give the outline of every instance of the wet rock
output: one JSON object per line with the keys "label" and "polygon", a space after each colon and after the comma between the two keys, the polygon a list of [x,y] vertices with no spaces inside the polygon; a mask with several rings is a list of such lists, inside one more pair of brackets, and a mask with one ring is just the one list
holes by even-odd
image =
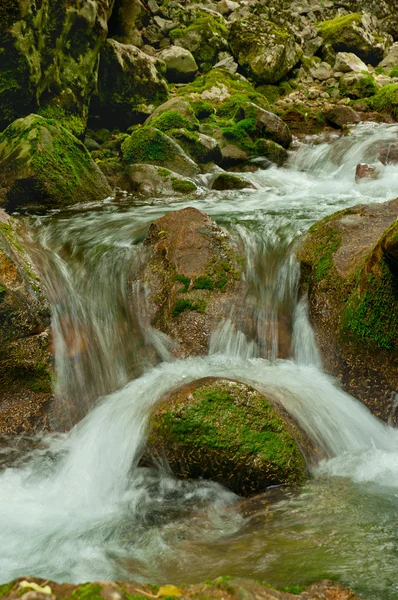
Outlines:
{"label": "wet rock", "polygon": [[326,56],[329,52],[329,59],[332,57],[333,53],[346,52],[355,54],[366,63],[376,66],[384,56],[391,43],[391,37],[381,31],[377,18],[370,14],[353,13],[343,16],[338,16],[331,20],[324,21],[318,25],[318,32],[325,42],[321,50],[326,60]]}
{"label": "wet rock", "polygon": [[325,112],[325,117],[328,122],[332,125],[341,128],[345,126],[345,125],[358,123],[362,120],[359,115],[355,110],[350,107],[346,106],[335,106]]}
{"label": "wet rock", "polygon": [[167,84],[159,75],[156,65],[156,60],[144,53],[137,47],[120,43],[115,40],[108,39],[101,52],[98,87],[98,104],[97,109],[103,125],[109,128],[120,128],[124,129],[133,124],[143,122],[154,110],[157,106],[165,102],[168,97]]}
{"label": "wet rock", "polygon": [[159,130],[151,127],[144,127],[133,132],[122,144],[122,151],[123,159],[126,164],[139,163],[144,163],[158,165],[187,177],[191,177],[199,174],[199,169],[195,162],[191,159],[173,139]]}
{"label": "wet rock", "polygon": [[299,446],[305,446],[305,438],[274,402],[248,386],[236,381],[211,379],[195,381],[164,397],[149,423],[148,454],[157,457],[165,457],[174,475],[180,478],[201,478],[219,482],[239,495],[246,496],[261,492],[271,485],[301,483],[308,477],[307,467]]}
{"label": "wet rock", "polygon": [[0,136],[0,188],[4,188],[0,198],[0,205],[11,211],[21,208],[38,209],[56,208],[83,202],[103,200],[111,191],[104,176],[89,154],[84,145],[70,133],[50,120],[33,114],[25,118],[16,120]]}
{"label": "wet rock", "polygon": [[392,398],[398,387],[398,297],[397,262],[387,247],[398,233],[397,217],[398,211],[398,199],[382,204],[361,205],[342,211],[314,225],[310,230],[299,252],[302,271],[302,290],[308,290],[311,318],[326,370],[341,380],[344,389],[365,403],[375,415],[387,421],[392,408]]}
{"label": "wet rock", "polygon": [[247,188],[252,188],[253,186],[250,182],[242,177],[229,173],[220,173],[216,175],[211,183],[211,189],[220,191],[227,190],[239,190]]}
{"label": "wet rock", "polygon": [[198,66],[193,56],[190,51],[184,48],[176,46],[171,46],[163,50],[158,57],[166,63],[166,77],[169,82],[174,83],[184,83],[193,80],[198,70]]}
{"label": "wet rock", "polygon": [[219,164],[222,159],[221,149],[217,140],[205,134],[183,130],[173,130],[172,136],[184,150],[193,160],[202,165],[209,163],[214,163]]}
{"label": "wet rock", "polygon": [[392,164],[398,164],[398,143],[394,142],[389,144],[385,147],[381,149],[378,157],[381,163],[385,165]]}
{"label": "wet rock", "polygon": [[357,182],[363,179],[377,179],[379,175],[379,171],[375,165],[365,164],[366,163],[361,163],[357,165],[355,175],[355,181]]}
{"label": "wet rock", "polygon": [[22,247],[17,231],[17,222],[0,210],[0,401],[0,434],[13,434],[47,428],[46,408],[50,405],[52,399],[50,310],[44,295],[42,285],[33,266]]}
{"label": "wet rock", "polygon": [[256,131],[256,136],[271,139],[283,147],[288,148],[292,140],[292,135],[289,128],[283,120],[275,114],[269,111],[267,111],[252,103],[246,103],[241,106],[242,118],[249,119],[254,119],[254,123]]}
{"label": "wet rock", "polygon": [[238,165],[243,162],[247,161],[248,157],[248,153],[237,146],[233,144],[229,144],[221,148],[222,160],[221,165],[226,168],[231,167]]}
{"label": "wet rock", "polygon": [[174,343],[173,354],[178,357],[207,354],[209,346],[211,332],[219,322],[228,312],[233,295],[239,289],[241,268],[237,251],[229,242],[225,234],[210,217],[194,208],[187,208],[182,210],[171,212],[151,225],[145,242],[151,250],[150,258],[139,278],[140,285],[149,293],[148,311],[147,318],[149,323],[169,336]]}
{"label": "wet rock", "polygon": [[146,126],[150,125],[162,115],[170,112],[179,114],[186,123],[185,127],[196,129],[198,125],[198,122],[190,103],[186,99],[179,97],[174,97],[157,107],[145,122]]}
{"label": "wet rock", "polygon": [[196,184],[190,180],[185,178],[178,174],[162,167],[146,164],[134,164],[128,166],[124,171],[123,176],[117,182],[117,187],[146,196],[152,196],[167,195],[172,197],[176,194],[181,194],[186,195],[195,191],[197,188]]}
{"label": "wet rock", "polygon": [[281,28],[262,17],[252,15],[245,18],[234,21],[230,29],[229,42],[234,58],[243,69],[256,81],[260,84],[275,83],[279,81],[291,71],[301,58],[301,51],[292,34],[285,29]]}
{"label": "wet rock", "polygon": [[378,90],[378,87],[375,81],[371,75],[362,73],[349,73],[342,76],[340,80],[340,93],[345,96],[355,99],[360,99],[370,97],[376,94]]}
{"label": "wet rock", "polygon": [[366,64],[358,57],[355,54],[346,52],[340,52],[336,54],[336,59],[334,67],[334,71],[343,73],[356,72],[360,73],[364,72],[368,72],[368,68]]}

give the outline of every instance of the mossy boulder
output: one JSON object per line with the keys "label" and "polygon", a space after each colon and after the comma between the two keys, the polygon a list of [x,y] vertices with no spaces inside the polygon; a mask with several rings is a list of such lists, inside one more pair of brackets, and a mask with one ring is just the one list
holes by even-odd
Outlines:
{"label": "mossy boulder", "polygon": [[[170,118],[164,117],[162,121],[168,129],[176,128],[176,113],[178,114],[181,120],[177,127],[184,127],[190,130],[194,130],[198,128],[199,124],[195,111],[188,100],[177,96],[169,99],[169,100],[157,107],[145,122],[146,126],[151,125],[155,121],[159,123],[159,120],[165,112]],[[175,120],[172,122],[171,116]]]}
{"label": "mossy boulder", "polygon": [[247,74],[260,84],[272,84],[277,82],[287,75],[300,60],[302,53],[296,42],[293,34],[260,16],[252,15],[245,18],[234,21],[230,29],[229,42],[234,58]]}
{"label": "mossy boulder", "polygon": [[191,52],[185,48],[177,46],[171,46],[165,49],[159,54],[159,58],[165,62],[166,66],[166,77],[169,82],[174,83],[185,83],[193,80],[198,70],[198,66]]}
{"label": "mossy boulder", "polygon": [[149,300],[146,305],[148,323],[170,337],[172,355],[179,357],[186,357],[192,355],[204,355],[208,353],[211,334],[222,318],[228,315],[234,295],[238,293],[242,268],[240,256],[225,234],[209,216],[194,208],[191,207],[169,213],[151,225],[145,243],[151,251],[147,262],[143,267],[138,279],[139,284],[149,295]]}
{"label": "mossy boulder", "polygon": [[272,140],[285,148],[289,147],[292,141],[292,135],[288,126],[279,116],[269,111],[267,111],[259,107],[252,103],[245,103],[241,105],[241,109],[239,115],[242,118],[247,120],[254,119],[255,137],[268,139]]}
{"label": "mossy boulder", "polygon": [[340,378],[345,389],[365,403],[376,415],[385,420],[393,416],[393,396],[398,387],[398,266],[396,254],[398,199],[382,204],[361,205],[339,212],[314,225],[309,231],[298,254],[302,270],[302,290],[309,295],[310,315],[326,369]]}
{"label": "mossy boulder", "polygon": [[383,87],[373,97],[369,99],[370,105],[373,109],[379,112],[386,113],[398,120],[398,84],[391,84]]}
{"label": "mossy boulder", "polygon": [[8,217],[0,208],[0,336],[1,340],[0,351],[0,434],[14,434],[36,429],[40,429],[47,426],[45,411],[53,399],[52,388],[50,309],[43,292],[43,287],[37,274],[23,247],[17,229],[17,221]]}
{"label": "mossy boulder", "polygon": [[185,176],[191,177],[199,173],[199,169],[195,162],[191,159],[173,139],[161,131],[152,127],[144,127],[133,132],[122,144],[122,153],[124,162],[128,164],[135,163],[146,163],[161,166]]}
{"label": "mossy boulder", "polygon": [[146,196],[162,196],[166,195],[170,197],[177,195],[186,195],[196,191],[197,187],[195,183],[189,179],[187,179],[176,173],[164,168],[148,164],[132,164],[125,168],[123,172],[123,176],[118,180],[118,186],[130,192]]}
{"label": "mossy boulder", "polygon": [[256,390],[245,384],[233,381],[208,379],[197,381],[171,393],[160,405],[149,422],[148,451],[156,456],[166,458],[173,473],[180,478],[203,478],[221,483],[240,495],[247,496],[262,492],[271,485],[303,483],[308,477],[307,465],[296,440],[302,438],[297,427],[291,428],[272,403]]}
{"label": "mossy boulder", "polygon": [[352,13],[347,15],[337,17],[317,24],[318,34],[324,39],[324,45],[321,49],[321,53],[325,54],[331,50],[336,53],[341,52],[348,52],[353,53],[366,63],[369,63],[375,66],[382,60],[391,42],[391,38],[386,34],[382,32],[376,17],[369,14],[356,13]]}
{"label": "mossy boulder", "polygon": [[224,20],[220,15],[210,14],[206,12],[199,12],[197,18],[185,28],[179,27],[171,30],[169,35],[171,39],[176,46],[180,46],[190,51],[202,71],[208,71],[217,62],[218,53],[229,48],[227,42],[228,32]]}
{"label": "mossy boulder", "polygon": [[218,142],[213,137],[197,132],[192,132],[182,129],[178,129],[170,132],[170,134],[191,158],[195,161],[200,164],[214,163],[218,164],[221,162],[222,158],[221,150]]}
{"label": "mossy boulder", "polygon": [[143,122],[154,110],[158,106],[168,100],[168,93],[167,84],[158,72],[155,59],[134,46],[119,43],[115,40],[108,39],[101,52],[98,80],[98,98],[93,107],[93,113],[98,112],[103,126],[109,128],[120,128],[125,129],[134,124]]}
{"label": "mossy boulder", "polygon": [[349,98],[356,99],[367,98],[375,95],[379,89],[375,80],[370,74],[362,73],[349,73],[342,76],[340,80],[339,88],[341,95],[351,97]]}
{"label": "mossy boulder", "polygon": [[211,189],[220,191],[233,190],[239,190],[247,188],[252,188],[253,186],[250,181],[241,176],[230,173],[217,173],[214,177],[211,183]]}
{"label": "mossy boulder", "polygon": [[0,135],[0,188],[3,188],[0,197],[0,205],[9,210],[24,208],[38,208],[42,209],[62,207],[82,202],[103,200],[111,191],[104,176],[89,154],[83,143],[54,121],[34,114],[17,120]]}

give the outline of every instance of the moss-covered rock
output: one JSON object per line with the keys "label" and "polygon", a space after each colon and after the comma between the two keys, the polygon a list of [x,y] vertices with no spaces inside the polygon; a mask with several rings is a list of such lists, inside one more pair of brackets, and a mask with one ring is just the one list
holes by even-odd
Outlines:
{"label": "moss-covered rock", "polygon": [[366,63],[377,65],[382,59],[391,42],[389,36],[382,33],[376,18],[368,14],[354,13],[337,17],[333,19],[318,23],[318,33],[323,39],[325,44],[323,48],[327,53],[327,46],[335,52],[351,52],[355,54]]}
{"label": "moss-covered rock", "polygon": [[172,351],[175,356],[204,355],[208,352],[211,333],[224,315],[228,314],[233,296],[238,290],[240,283],[241,265],[237,251],[228,240],[226,235],[209,216],[192,207],[169,213],[151,225],[145,243],[152,251],[147,262],[139,276],[139,283],[150,293],[147,305],[147,318],[151,325],[167,334],[173,342]]}
{"label": "moss-covered rock", "polygon": [[168,91],[166,83],[157,71],[155,59],[149,56],[134,46],[122,44],[109,38],[101,51],[101,56],[98,80],[98,103],[93,108],[93,112],[97,111],[100,116],[102,125],[111,129],[118,127],[124,129],[136,123],[142,123],[154,110],[158,106],[168,100]]}
{"label": "moss-covered rock", "polygon": [[64,128],[57,125],[55,121],[33,114],[25,118],[16,120],[0,136],[0,187],[4,189],[0,201],[1,205],[8,210],[20,208],[52,208],[66,206],[80,202],[103,200],[111,192],[105,178],[83,144]]}
{"label": "moss-covered rock", "polygon": [[379,112],[383,112],[387,113],[391,115],[398,120],[398,84],[391,84],[386,86],[385,86],[378,91],[376,95],[369,99],[371,107],[375,110]]}
{"label": "moss-covered rock", "polygon": [[306,464],[295,438],[300,436],[297,428],[292,432],[286,422],[265,397],[251,387],[241,383],[225,380],[201,380],[172,393],[159,407],[150,421],[148,441],[149,451],[158,456],[165,456],[173,473],[179,478],[203,478],[219,482],[241,495],[246,496],[261,492],[271,485],[286,483],[302,483],[308,476]]}
{"label": "moss-covered rock", "polygon": [[241,119],[254,119],[255,137],[258,137],[272,140],[285,148],[290,146],[292,139],[292,135],[288,126],[282,119],[272,112],[264,110],[252,103],[246,103],[241,106]]}
{"label": "moss-covered rock", "polygon": [[261,84],[272,84],[279,81],[290,72],[300,59],[302,53],[295,41],[294,35],[262,17],[253,15],[234,21],[230,29],[229,42],[234,57],[240,66],[256,81]]}
{"label": "moss-covered rock", "polygon": [[199,169],[195,162],[187,156],[180,146],[170,137],[159,130],[151,127],[144,127],[133,132],[122,144],[122,152],[124,163],[146,163],[161,166],[176,172],[182,175],[190,177],[199,174]]}
{"label": "moss-covered rock", "polygon": [[336,213],[313,226],[310,230],[299,252],[299,257],[302,263],[302,289],[309,291],[310,315],[327,370],[341,379],[345,389],[367,404],[372,411],[386,421],[391,414],[393,393],[398,387],[398,264],[395,257],[394,240],[398,239],[398,228],[396,220],[398,199],[384,204],[362,205]]}
{"label": "moss-covered rock", "polygon": [[214,163],[218,164],[221,162],[222,158],[221,150],[218,142],[213,138],[202,133],[192,132],[182,129],[172,130],[171,135],[190,157],[195,161],[200,164]]}
{"label": "moss-covered rock", "polygon": [[249,180],[237,175],[230,173],[217,173],[211,183],[211,189],[220,191],[231,190],[239,190],[253,187]]}
{"label": "moss-covered rock", "polygon": [[217,15],[213,15],[206,12],[200,12],[195,20],[185,28],[179,27],[171,30],[169,35],[175,45],[183,47],[191,52],[202,71],[208,71],[217,61],[218,53],[228,48],[227,40],[228,34],[223,18]]}
{"label": "moss-covered rock", "polygon": [[340,83],[339,88],[341,95],[351,97],[349,98],[356,99],[367,98],[376,94],[379,89],[374,79],[370,74],[362,73],[350,73],[343,75],[340,79]]}
{"label": "moss-covered rock", "polygon": [[0,210],[0,399],[0,434],[14,434],[46,426],[45,407],[52,399],[52,382],[50,316],[50,310],[45,298],[41,283],[33,266],[27,256],[17,232],[17,222]]}
{"label": "moss-covered rock", "polygon": [[148,164],[133,164],[125,166],[122,173],[116,181],[117,186],[132,193],[136,193],[146,196],[167,196],[172,197],[176,195],[186,195],[196,191],[197,187],[195,183],[189,179],[183,177],[177,173],[173,172],[166,168]]}
{"label": "moss-covered rock", "polygon": [[[194,109],[188,100],[177,96],[170,99],[156,108],[152,114],[148,118],[145,122],[146,126],[151,125],[155,120],[159,123],[158,119],[165,113],[172,113],[172,117],[176,120],[176,112],[181,119],[180,123],[177,127],[184,127],[190,130],[194,130],[198,128],[199,124],[197,116]],[[167,128],[170,129],[175,128],[176,121],[174,119],[174,124],[170,122],[173,126]]]}

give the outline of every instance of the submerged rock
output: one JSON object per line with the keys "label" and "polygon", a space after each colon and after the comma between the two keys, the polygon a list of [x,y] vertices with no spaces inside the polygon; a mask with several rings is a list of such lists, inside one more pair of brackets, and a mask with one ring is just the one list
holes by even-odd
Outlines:
{"label": "submerged rock", "polygon": [[52,399],[50,310],[45,298],[39,278],[22,247],[17,232],[17,223],[0,210],[0,395],[0,434],[12,434],[25,432],[36,428],[41,429],[47,426],[45,408]]}
{"label": "submerged rock", "polygon": [[192,355],[208,354],[211,333],[222,318],[227,315],[233,295],[238,291],[241,272],[240,258],[237,252],[229,242],[226,235],[209,216],[194,208],[187,208],[169,213],[151,225],[145,243],[151,250],[149,258],[138,279],[142,292],[148,295],[146,318],[149,324],[167,334],[173,342],[172,352],[175,356],[183,358]]}
{"label": "submerged rock", "polygon": [[173,473],[180,478],[203,478],[221,483],[239,495],[248,496],[264,491],[267,487],[284,483],[295,484],[304,482],[308,476],[307,465],[298,445],[305,446],[305,438],[285,413],[257,391],[245,384],[228,380],[219,380],[210,378],[189,384],[170,394],[164,399],[150,420],[148,439],[148,453],[158,458],[165,457]]}
{"label": "submerged rock", "polygon": [[357,164],[355,175],[355,179],[357,182],[363,179],[377,179],[379,175],[379,172],[376,166],[364,163]]}
{"label": "submerged rock", "polygon": [[395,246],[393,240],[398,237],[398,199],[382,204],[361,205],[338,212],[314,225],[309,231],[298,254],[302,271],[302,291],[308,294],[311,319],[326,370],[341,379],[345,390],[364,402],[377,416],[386,421],[392,414],[394,395],[398,389],[398,265],[395,252],[387,249]]}
{"label": "submerged rock", "polygon": [[64,128],[57,125],[53,120],[32,114],[25,118],[16,120],[0,136],[0,206],[11,211],[21,208],[38,209],[46,209],[68,206],[76,203],[102,200],[112,192],[104,176],[82,143]]}

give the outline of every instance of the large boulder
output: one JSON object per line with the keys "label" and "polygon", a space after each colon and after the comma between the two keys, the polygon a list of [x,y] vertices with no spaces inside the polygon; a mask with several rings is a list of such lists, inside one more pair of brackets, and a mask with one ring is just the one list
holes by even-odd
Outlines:
{"label": "large boulder", "polygon": [[398,388],[398,268],[396,242],[398,235],[398,199],[382,204],[362,205],[339,212],[316,224],[311,228],[298,254],[302,270],[302,288],[309,296],[310,316],[327,371],[340,378],[345,389],[366,404],[376,415],[385,420],[390,417],[394,406],[394,396]]}
{"label": "large boulder", "polygon": [[324,21],[318,25],[318,33],[323,38],[324,44],[321,49],[321,53],[326,58],[331,58],[331,53],[335,53],[344,52],[353,53],[366,63],[369,63],[375,66],[382,60],[391,43],[390,36],[382,32],[376,17],[369,14],[352,13],[347,15],[337,17],[331,20]]}
{"label": "large boulder", "polygon": [[384,69],[388,70],[393,68],[394,67],[398,67],[398,43],[395,43],[390,49],[388,53],[384,59],[380,62],[378,66]]}
{"label": "large boulder", "polygon": [[168,335],[174,343],[172,351],[175,356],[204,355],[208,353],[211,334],[221,320],[229,314],[231,300],[240,287],[241,266],[238,252],[228,241],[226,235],[209,216],[194,208],[187,208],[169,213],[151,225],[145,243],[151,251],[149,258],[138,279],[143,293],[147,293],[147,322]]}
{"label": "large boulder", "polygon": [[17,120],[0,135],[0,205],[8,210],[14,210],[20,208],[38,208],[42,209],[62,207],[78,203],[102,200],[112,192],[104,176],[82,143],[64,128],[57,125],[55,121],[33,114]]}
{"label": "large boulder", "polygon": [[41,284],[36,272],[23,249],[17,231],[17,222],[0,210],[0,395],[0,434],[11,434],[20,433],[34,429],[46,427],[47,423],[45,409],[52,400],[50,310],[45,298]]}
{"label": "large boulder", "polygon": [[334,71],[337,72],[346,73],[355,72],[359,73],[368,72],[368,68],[366,64],[358,57],[354,54],[349,52],[337,52],[336,59],[334,67]]}
{"label": "large boulder", "polygon": [[292,135],[288,126],[282,119],[275,114],[259,107],[252,103],[246,103],[241,105],[241,113],[238,115],[243,119],[253,119],[255,128],[255,137],[274,140],[273,141],[285,148],[288,148],[292,141]]}
{"label": "large boulder", "polygon": [[130,192],[138,193],[145,196],[161,196],[166,195],[173,198],[176,194],[186,195],[195,191],[197,188],[196,184],[176,173],[164,168],[148,164],[132,164],[123,170],[123,173],[116,182],[117,187],[119,187]]}
{"label": "large boulder", "polygon": [[[113,6],[113,0],[100,0],[96,2],[69,0],[54,2],[50,0],[43,0],[39,3],[33,0],[16,0],[0,2],[0,131],[17,118],[41,110],[63,121],[65,125],[71,124],[75,133],[83,134],[90,98],[96,87],[99,56],[100,49],[107,35],[107,22]],[[77,117],[71,121],[70,115]]]}
{"label": "large boulder", "polygon": [[304,436],[288,417],[268,399],[253,388],[239,382],[209,378],[186,385],[170,394],[162,401],[150,420],[147,453],[156,457],[165,457],[174,475],[180,478],[202,478],[219,482],[239,495],[246,496],[262,492],[271,485],[303,483],[309,474],[299,445],[305,446]]}
{"label": "large boulder", "polygon": [[379,89],[375,81],[371,75],[364,73],[352,72],[341,75],[339,88],[341,95],[356,99],[367,98],[375,95]]}
{"label": "large boulder", "polygon": [[173,139],[158,129],[150,127],[144,127],[133,132],[122,144],[123,161],[128,164],[135,163],[146,163],[164,167],[181,175],[191,177],[199,174],[199,169],[195,162],[191,159]]}
{"label": "large boulder", "polygon": [[301,51],[295,40],[294,35],[262,17],[252,15],[242,19],[237,19],[230,28],[229,43],[234,57],[241,67],[256,81],[261,84],[276,83],[289,73],[301,58]]}
{"label": "large boulder", "polygon": [[159,58],[165,62],[166,66],[166,77],[169,82],[174,83],[185,83],[193,79],[198,71],[198,66],[191,52],[185,48],[177,46],[171,46],[164,50],[159,54]]}
{"label": "large boulder", "polygon": [[102,124],[108,128],[120,128],[125,129],[131,125],[143,122],[153,111],[156,107],[168,100],[168,91],[166,81],[160,76],[156,66],[156,60],[143,52],[137,47],[120,43],[112,39],[108,39],[101,52],[101,56],[98,80],[98,105],[93,107],[93,111],[97,110],[100,116]]}

